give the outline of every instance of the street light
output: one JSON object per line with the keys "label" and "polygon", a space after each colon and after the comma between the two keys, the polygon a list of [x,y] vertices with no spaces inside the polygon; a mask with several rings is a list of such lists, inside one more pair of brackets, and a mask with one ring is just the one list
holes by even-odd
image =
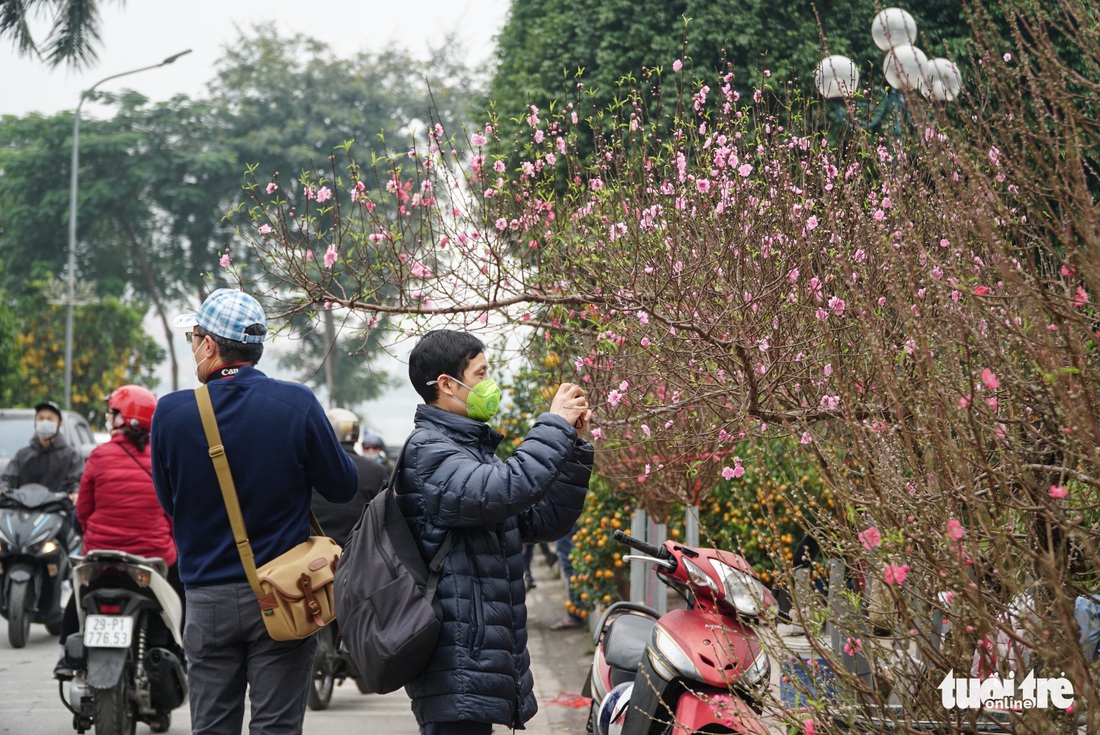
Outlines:
{"label": "street light", "polygon": [[80,111],[84,101],[99,85],[111,80],[171,64],[184,55],[192,52],[188,49],[167,58],[156,64],[116,74],[103,78],[81,93],[77,106],[74,112],[70,192],[70,206],[68,252],[65,344],[64,365],[64,381],[65,409],[72,409],[72,354],[73,332],[73,310],[75,299],[75,257],[77,234],[77,207]]}
{"label": "street light", "polygon": [[[868,125],[872,129],[885,120],[890,112],[904,110],[904,102],[897,93],[901,91],[918,90],[927,98],[937,101],[952,101],[961,89],[962,79],[957,66],[946,58],[928,59],[926,54],[914,45],[917,29],[913,17],[902,8],[886,8],[876,15],[872,23],[872,37],[877,47],[885,53],[883,68],[885,78],[891,89]],[[854,63],[845,56],[833,55],[822,60],[814,71],[814,83],[819,93],[827,99],[836,98],[845,99],[851,97],[858,89],[859,73]]]}

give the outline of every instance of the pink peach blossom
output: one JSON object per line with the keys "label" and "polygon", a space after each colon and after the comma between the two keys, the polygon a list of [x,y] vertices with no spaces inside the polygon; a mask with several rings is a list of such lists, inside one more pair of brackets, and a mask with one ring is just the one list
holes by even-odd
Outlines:
{"label": "pink peach blossom", "polygon": [[965,530],[960,522],[956,519],[950,519],[946,525],[946,534],[949,539],[958,542],[965,534]]}
{"label": "pink peach blossom", "polygon": [[866,550],[870,550],[876,547],[881,543],[882,537],[876,527],[872,526],[857,534],[857,537]]}

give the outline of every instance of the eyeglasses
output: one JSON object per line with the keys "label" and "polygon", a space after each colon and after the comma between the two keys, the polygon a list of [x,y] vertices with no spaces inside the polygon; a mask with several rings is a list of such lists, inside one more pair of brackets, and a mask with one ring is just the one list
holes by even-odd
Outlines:
{"label": "eyeglasses", "polygon": [[187,331],[184,335],[185,339],[189,345],[193,342],[194,338],[203,338],[205,335],[196,331]]}

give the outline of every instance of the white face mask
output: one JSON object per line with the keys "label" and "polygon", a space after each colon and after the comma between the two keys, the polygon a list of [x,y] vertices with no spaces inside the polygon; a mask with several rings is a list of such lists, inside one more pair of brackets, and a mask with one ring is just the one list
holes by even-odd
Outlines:
{"label": "white face mask", "polygon": [[[194,371],[196,377],[200,382],[204,382],[199,375],[199,371],[203,363],[207,361],[211,357],[207,357],[196,363]],[[193,358],[197,356],[197,348],[192,351]],[[200,342],[200,346],[205,338],[204,336]]]}
{"label": "white face mask", "polygon": [[59,423],[51,420],[36,420],[35,425],[35,432],[38,437],[42,439],[52,439],[58,432]]}

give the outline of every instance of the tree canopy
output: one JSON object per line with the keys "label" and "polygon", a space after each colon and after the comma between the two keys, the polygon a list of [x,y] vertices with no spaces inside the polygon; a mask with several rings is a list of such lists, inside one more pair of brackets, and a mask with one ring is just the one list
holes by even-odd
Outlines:
{"label": "tree canopy", "polygon": [[[176,360],[167,312],[169,305],[200,300],[227,273],[221,261],[226,255],[231,271],[250,266],[225,215],[238,206],[250,169],[267,178],[279,172],[282,189],[294,191],[301,171],[329,168],[332,151],[351,142],[367,161],[389,148],[408,146],[409,132],[427,124],[433,114],[450,126],[463,119],[477,86],[447,44],[424,60],[396,48],[339,59],[327,45],[301,35],[281,36],[271,24],[245,29],[226,51],[206,98],[179,97],[155,104],[132,92],[97,95],[115,109],[107,118],[81,120],[76,257],[76,278],[93,285],[95,296],[151,303],[161,317],[169,356]],[[0,257],[5,264],[0,283],[12,300],[34,297],[32,283],[64,274],[68,248],[69,179],[72,145],[72,113],[0,117]],[[370,359],[349,360],[350,342],[334,350],[321,331],[304,324],[300,343],[313,357],[293,364],[312,377],[327,356],[350,363],[337,373],[349,377],[340,393],[348,404],[372,397],[379,383],[353,380]],[[374,185],[369,164],[363,174]]]}
{"label": "tree canopy", "polygon": [[[788,0],[513,0],[510,15],[498,39],[496,69],[489,88],[489,98],[505,123],[532,105],[542,109],[574,99],[581,83],[592,101],[584,110],[604,111],[630,90],[661,83],[659,77],[648,78],[643,70],[661,68],[664,80],[674,75],[673,62],[680,59],[688,75],[707,78],[733,71],[733,85],[743,96],[761,83],[766,69],[774,79],[793,80],[802,93],[811,93],[812,71],[825,53],[848,55],[867,70],[867,78],[882,83],[882,53],[872,44],[871,22],[881,7],[871,0],[815,3]],[[933,0],[906,6],[916,19],[921,47],[935,55],[958,51],[970,33],[963,5],[955,0]]]}

